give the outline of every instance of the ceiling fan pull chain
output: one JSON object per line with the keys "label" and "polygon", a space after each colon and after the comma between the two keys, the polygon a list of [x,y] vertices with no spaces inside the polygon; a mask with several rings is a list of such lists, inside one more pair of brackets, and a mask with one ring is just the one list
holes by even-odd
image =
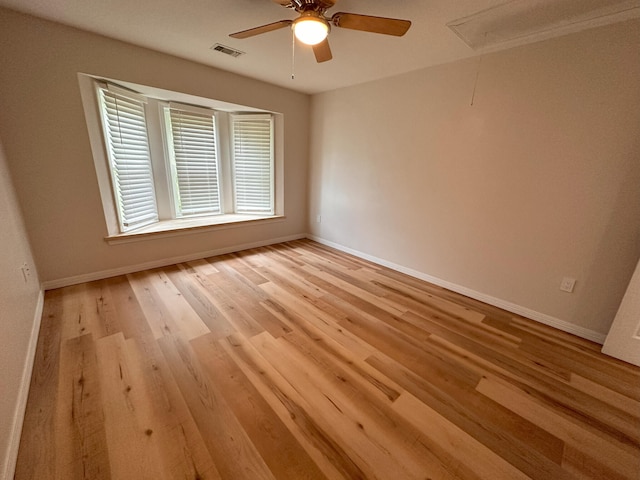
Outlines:
{"label": "ceiling fan pull chain", "polygon": [[473,106],[475,98],[478,79],[482,62],[482,56],[481,56],[478,62],[477,67],[472,93],[471,99],[470,106]]}
{"label": "ceiling fan pull chain", "polygon": [[[471,99],[470,106],[473,106],[475,98],[478,79],[480,73],[480,69],[484,55],[481,55],[478,61],[476,74],[474,82],[472,94]],[[486,44],[487,31],[486,33],[485,31],[484,38],[484,43]]]}
{"label": "ceiling fan pull chain", "polygon": [[292,35],[292,64],[291,79],[295,81],[295,34],[293,30],[294,29],[291,29]]}

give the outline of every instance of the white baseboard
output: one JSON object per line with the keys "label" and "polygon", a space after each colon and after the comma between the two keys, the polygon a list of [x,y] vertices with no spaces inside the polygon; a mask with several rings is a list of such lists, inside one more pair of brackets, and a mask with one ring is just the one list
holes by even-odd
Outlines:
{"label": "white baseboard", "polygon": [[4,480],[9,480],[14,478],[15,471],[20,441],[31,380],[39,334],[44,303],[44,290],[40,290],[37,302],[23,371],[20,388],[18,395],[16,408],[14,413],[13,424],[6,452],[4,457],[6,461],[4,470],[1,478]]}
{"label": "white baseboard", "polygon": [[539,322],[577,336],[600,344],[604,343],[606,335],[545,314],[468,288],[427,274],[344,246],[310,234],[306,238],[358,257],[370,261],[455,292],[516,314]]}
{"label": "white baseboard", "polygon": [[201,259],[209,257],[231,253],[253,248],[306,238],[307,234],[297,234],[295,235],[233,246],[186,255],[156,260],[149,262],[106,270],[53,280],[43,282],[41,287],[45,290],[60,288],[81,283],[93,281],[155,268]]}

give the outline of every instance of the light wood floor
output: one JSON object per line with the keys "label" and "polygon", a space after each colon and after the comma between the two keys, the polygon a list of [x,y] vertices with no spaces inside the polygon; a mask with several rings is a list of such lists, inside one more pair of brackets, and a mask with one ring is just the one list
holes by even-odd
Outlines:
{"label": "light wood floor", "polygon": [[45,308],[15,479],[189,479],[261,480],[266,479],[545,479],[640,479],[640,369],[599,354],[600,346],[309,241],[297,241],[50,291],[46,293]]}

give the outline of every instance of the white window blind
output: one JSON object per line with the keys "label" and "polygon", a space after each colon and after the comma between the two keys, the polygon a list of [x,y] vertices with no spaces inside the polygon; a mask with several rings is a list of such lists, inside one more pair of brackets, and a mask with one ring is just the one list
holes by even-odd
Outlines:
{"label": "white window blind", "polygon": [[219,181],[219,170],[216,149],[215,124],[213,114],[207,115],[170,107],[169,112],[171,127],[173,154],[175,166],[178,200],[177,208],[180,215],[184,216],[202,214],[214,214],[221,213]]}
{"label": "white window blind", "polygon": [[233,115],[232,120],[232,135],[235,211],[239,213],[273,213],[273,120],[271,115]]}
{"label": "white window blind", "polygon": [[133,96],[129,97],[106,88],[99,88],[101,110],[109,159],[111,163],[111,169],[117,207],[122,231],[126,231],[158,220],[156,203],[144,108],[144,103]]}

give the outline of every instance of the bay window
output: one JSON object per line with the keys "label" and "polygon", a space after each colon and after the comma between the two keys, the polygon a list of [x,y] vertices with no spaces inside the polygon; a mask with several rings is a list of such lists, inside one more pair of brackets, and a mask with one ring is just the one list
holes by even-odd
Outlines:
{"label": "bay window", "polygon": [[[110,238],[197,227],[281,217],[282,206],[276,209],[276,198],[283,198],[276,191],[276,154],[275,143],[276,114],[249,107],[243,108],[187,95],[153,89],[145,92],[114,83],[81,76],[81,89]],[[93,102],[88,97],[87,82],[91,82]],[[100,128],[96,129],[94,123],[99,123]],[[96,116],[99,122],[91,121]],[[225,108],[215,108],[219,104]]]}

